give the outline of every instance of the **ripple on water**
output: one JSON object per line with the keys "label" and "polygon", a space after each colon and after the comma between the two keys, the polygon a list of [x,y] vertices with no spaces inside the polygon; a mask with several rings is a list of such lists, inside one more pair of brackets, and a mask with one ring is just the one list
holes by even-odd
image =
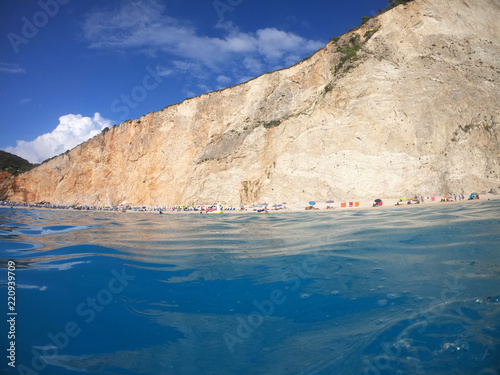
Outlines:
{"label": "ripple on water", "polygon": [[[65,371],[109,369],[117,373],[167,373],[186,368],[192,373],[350,374],[355,373],[474,373],[496,367],[498,355],[500,308],[498,269],[499,203],[492,203],[380,210],[317,212],[258,215],[165,215],[7,210],[0,219],[0,249],[2,257],[15,258],[22,282],[18,292],[23,305],[25,334],[18,341],[31,343],[23,354],[29,357],[31,348],[47,345],[47,333],[63,331],[66,321],[76,321],[83,332],[52,362],[50,372],[57,366]],[[233,336],[233,353],[225,338]],[[118,281],[121,274],[130,276],[121,285]]]}
{"label": "ripple on water", "polygon": [[428,310],[411,314],[403,319],[384,326],[382,330],[375,335],[363,350],[364,355],[365,371],[379,370],[381,374],[389,374],[398,371],[405,373],[413,372],[417,369],[424,373],[434,373],[457,367],[462,369],[463,373],[477,372],[484,368],[496,365],[496,359],[492,355],[490,343],[497,341],[500,336],[500,327],[496,324],[486,331],[481,321],[500,322],[500,307],[490,304],[479,309],[476,301],[468,300],[438,305],[434,305]]}

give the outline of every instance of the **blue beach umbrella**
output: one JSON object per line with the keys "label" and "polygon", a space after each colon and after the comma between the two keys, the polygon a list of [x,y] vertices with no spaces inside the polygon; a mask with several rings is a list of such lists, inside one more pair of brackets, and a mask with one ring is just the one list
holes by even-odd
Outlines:
{"label": "blue beach umbrella", "polygon": [[316,202],[315,201],[311,201],[308,203],[312,206],[316,204]]}

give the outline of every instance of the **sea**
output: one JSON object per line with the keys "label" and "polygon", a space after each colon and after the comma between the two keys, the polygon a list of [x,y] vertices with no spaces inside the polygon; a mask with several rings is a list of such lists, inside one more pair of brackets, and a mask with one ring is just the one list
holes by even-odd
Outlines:
{"label": "sea", "polygon": [[234,214],[156,214],[12,208],[0,207],[1,300],[2,324],[0,334],[2,353],[0,367],[5,374],[294,374],[500,374],[500,200],[374,209]]}

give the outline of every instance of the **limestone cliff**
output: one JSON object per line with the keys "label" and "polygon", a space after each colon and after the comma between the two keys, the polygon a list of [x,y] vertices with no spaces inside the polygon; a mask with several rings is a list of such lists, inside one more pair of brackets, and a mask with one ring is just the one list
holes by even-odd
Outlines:
{"label": "limestone cliff", "polygon": [[12,176],[9,172],[5,171],[0,171],[0,184],[5,180],[11,178]]}
{"label": "limestone cliff", "polygon": [[103,204],[126,201],[137,205],[210,203],[218,199],[231,204],[244,203],[369,198],[407,194],[431,195],[453,192],[486,191],[500,185],[499,131],[500,113],[500,2],[496,0],[416,0],[369,20],[359,28],[333,40],[326,47],[295,66],[258,77],[244,84],[200,96],[122,124],[29,172],[3,183],[4,198],[20,201],[47,201],[71,204]]}

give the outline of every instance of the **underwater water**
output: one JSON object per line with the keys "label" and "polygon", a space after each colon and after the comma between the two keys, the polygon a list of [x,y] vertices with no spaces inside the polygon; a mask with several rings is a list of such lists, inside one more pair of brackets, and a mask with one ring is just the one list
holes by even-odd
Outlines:
{"label": "underwater water", "polygon": [[[0,208],[0,236],[2,308],[3,317],[1,370],[9,374],[397,374],[500,374],[500,201],[477,201],[446,205],[342,211],[210,215],[84,212]],[[14,341],[14,363],[7,357]],[[9,275],[15,277],[15,289],[9,287]],[[15,298],[15,306],[8,304],[8,293]]]}

